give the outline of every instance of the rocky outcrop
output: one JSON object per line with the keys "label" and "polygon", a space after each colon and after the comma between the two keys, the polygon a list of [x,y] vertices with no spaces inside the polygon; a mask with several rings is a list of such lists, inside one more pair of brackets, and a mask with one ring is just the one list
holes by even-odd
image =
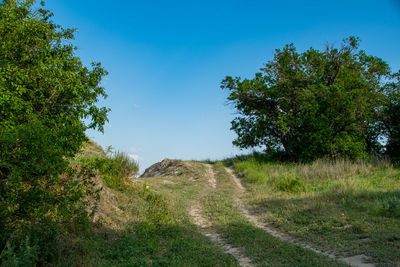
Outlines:
{"label": "rocky outcrop", "polygon": [[164,177],[181,176],[190,173],[191,171],[189,167],[183,161],[179,160],[164,159],[164,160],[151,166],[145,170],[145,172],[139,177]]}

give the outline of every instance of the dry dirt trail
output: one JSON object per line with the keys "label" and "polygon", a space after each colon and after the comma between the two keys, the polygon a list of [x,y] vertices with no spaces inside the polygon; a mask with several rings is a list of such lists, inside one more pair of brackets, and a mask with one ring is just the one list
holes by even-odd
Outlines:
{"label": "dry dirt trail", "polygon": [[[314,252],[328,257],[357,267],[375,267],[375,264],[369,263],[364,263],[369,258],[365,255],[358,255],[350,257],[339,257],[331,253],[325,252],[310,245],[304,243],[298,242],[288,235],[275,229],[274,229],[263,224],[260,219],[255,215],[251,214],[249,210],[245,207],[239,198],[236,198],[236,205],[238,209],[252,224],[268,233],[274,237],[280,240],[292,243],[306,249],[310,250]],[[229,173],[241,194],[246,192],[246,190],[241,183],[240,179],[236,176],[230,168],[224,168]]]}
{"label": "dry dirt trail", "polygon": [[[220,235],[213,230],[211,222],[202,216],[202,210],[200,204],[201,203],[197,203],[191,207],[189,213],[192,218],[194,223],[206,237],[208,237],[213,243],[221,248],[224,252],[229,254],[233,256],[238,262],[241,266],[246,267],[253,267],[254,265],[252,264],[250,259],[244,256],[240,248],[233,247],[226,242],[224,240]],[[217,188],[217,183],[213,169],[210,164],[204,164],[206,170],[205,174],[208,183],[212,190]]]}
{"label": "dry dirt trail", "polygon": [[217,185],[217,180],[216,182],[215,174],[211,165],[209,164],[204,164],[204,165],[206,168],[206,176],[211,187],[211,188],[216,189]]}

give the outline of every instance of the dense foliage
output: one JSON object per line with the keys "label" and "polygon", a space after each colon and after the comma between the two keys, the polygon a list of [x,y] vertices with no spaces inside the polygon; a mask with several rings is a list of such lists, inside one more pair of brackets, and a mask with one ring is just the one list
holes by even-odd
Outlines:
{"label": "dense foliage", "polygon": [[319,51],[312,48],[302,53],[297,52],[293,44],[287,45],[282,49],[277,49],[273,60],[269,61],[253,79],[246,79],[227,77],[223,80],[221,87],[229,90],[228,100],[233,104],[240,114],[232,123],[232,128],[239,136],[233,143],[242,148],[262,146],[268,150],[283,151],[289,158],[297,160],[310,160],[324,156],[358,158],[363,157],[372,152],[383,153],[382,140],[385,134],[388,141],[387,153],[398,153],[399,138],[398,127],[398,109],[399,105],[398,90],[400,84],[398,78],[400,73],[392,73],[388,64],[378,57],[370,56],[359,48],[359,38],[351,37],[344,40],[340,48],[327,46],[325,50]]}
{"label": "dense foliage", "polygon": [[400,71],[395,78],[397,79],[387,85],[387,103],[385,107],[384,112],[382,112],[382,121],[384,125],[384,129],[387,137],[388,138],[386,147],[387,153],[392,159],[396,161],[400,161],[400,85]]}
{"label": "dense foliage", "polygon": [[[86,139],[85,130],[89,128],[102,130],[107,118],[108,109],[96,107],[96,103],[100,97],[106,97],[104,89],[100,84],[103,76],[107,74],[99,63],[93,63],[91,68],[86,68],[75,54],[75,48],[70,41],[74,39],[74,30],[61,28],[51,20],[52,14],[31,0],[21,1],[10,0],[1,2],[0,9],[0,250],[2,259],[8,254],[16,256],[18,249],[39,248],[45,244],[52,246],[51,240],[43,241],[46,236],[45,231],[39,231],[36,240],[25,240],[26,231],[49,228],[49,234],[84,224],[87,220],[86,197],[94,191],[88,170],[71,165],[69,159],[77,153]],[[31,253],[36,261],[45,260],[53,255],[44,255],[45,249],[39,249],[40,254]],[[17,243],[18,236],[23,236],[23,245]],[[54,234],[47,235],[54,239]]]}

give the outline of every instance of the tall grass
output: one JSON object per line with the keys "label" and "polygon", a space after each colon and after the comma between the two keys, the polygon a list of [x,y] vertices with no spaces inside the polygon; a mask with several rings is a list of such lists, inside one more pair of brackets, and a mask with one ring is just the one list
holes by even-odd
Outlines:
{"label": "tall grass", "polygon": [[108,187],[115,189],[122,190],[125,188],[126,182],[129,178],[132,178],[137,175],[139,170],[139,166],[137,162],[129,157],[126,153],[118,151],[109,151],[106,155],[98,154],[88,157],[83,157],[79,159],[80,162],[98,170],[99,174],[106,183]]}
{"label": "tall grass", "polygon": [[394,172],[394,168],[388,159],[382,158],[371,158],[367,160],[353,161],[345,159],[331,159],[323,158],[310,163],[267,162],[263,161],[256,157],[251,157],[240,161],[234,162],[234,167],[236,171],[244,176],[246,182],[263,184],[266,183],[274,186],[277,190],[290,192],[303,191],[307,188],[307,183],[314,183],[320,181],[328,181],[344,179],[348,179],[352,177],[362,177],[373,176],[378,172],[384,170],[387,172]]}
{"label": "tall grass", "polygon": [[[257,156],[231,160],[236,172],[240,174],[250,193],[246,197],[248,202],[266,222],[289,233],[299,239],[335,250],[340,254],[364,254],[372,257],[373,262],[389,263],[390,266],[398,266],[400,262],[399,246],[394,245],[400,238],[400,170],[397,166],[393,166],[388,159],[372,157],[366,160],[354,161],[343,159],[321,159],[308,163],[293,163],[273,161],[269,161]],[[361,244],[358,240],[365,240]]]}

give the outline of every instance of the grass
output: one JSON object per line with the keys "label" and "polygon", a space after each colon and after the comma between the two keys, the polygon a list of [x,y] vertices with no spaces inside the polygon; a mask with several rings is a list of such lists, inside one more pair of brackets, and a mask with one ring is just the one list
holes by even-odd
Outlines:
{"label": "grass", "polygon": [[129,178],[132,178],[136,176],[139,170],[139,166],[137,162],[129,157],[126,153],[118,151],[110,151],[107,153],[101,153],[97,151],[94,154],[90,148],[94,146],[89,143],[89,149],[84,149],[82,153],[76,157],[76,161],[80,164],[91,168],[97,170],[97,171],[108,187],[115,189],[125,190],[124,189]]}
{"label": "grass", "polygon": [[[74,245],[73,249],[68,253],[64,253],[65,257],[62,261],[66,266],[74,265],[93,266],[216,266],[236,266],[234,260],[217,249],[191,225],[182,221],[178,214],[174,213],[169,203],[162,197],[151,190],[141,188],[132,191],[121,198],[121,209],[129,213],[129,220],[112,229],[106,226],[99,228],[98,232],[83,240],[79,240]],[[77,250],[81,253],[76,254]]]}
{"label": "grass", "polygon": [[[201,205],[203,212],[203,216],[213,223],[216,231],[230,244],[234,246],[244,248],[244,252],[245,256],[252,258],[257,266],[345,266],[326,257],[318,255],[312,252],[286,242],[279,241],[263,231],[255,227],[235,208],[233,196],[238,193],[236,186],[224,169],[222,163],[215,163],[214,169],[218,183],[216,190],[209,187],[208,178],[204,176],[205,172],[205,167],[201,164],[192,162],[188,163],[192,168],[192,174],[195,173],[196,180],[190,180],[184,176],[178,177],[146,178],[146,182],[156,191],[170,201],[175,213],[181,214],[182,222],[183,225],[191,224],[190,218],[187,215],[191,206],[197,203]],[[217,262],[213,266],[220,266]],[[200,262],[197,266],[203,266]]]}
{"label": "grass", "polygon": [[240,160],[232,161],[235,170],[241,177],[249,191],[244,200],[253,212],[261,216],[266,223],[280,229],[301,240],[341,255],[354,255],[365,254],[371,257],[371,261],[378,263],[383,266],[399,266],[400,260],[400,170],[392,166],[388,161],[375,159],[368,161],[353,162],[345,160],[330,161],[325,159],[306,164],[299,164],[261,161],[255,157],[251,157]]}
{"label": "grass", "polygon": [[136,179],[126,179],[135,168],[122,162],[127,156],[116,156],[93,153],[78,160],[98,169],[98,184],[103,187],[93,232],[69,237],[65,242],[58,261],[53,266],[239,266],[237,261],[205,237],[193,223],[188,211],[195,205],[200,205],[203,216],[212,222],[213,228],[227,243],[242,249],[244,256],[251,258],[255,266],[345,266],[326,257],[292,244],[278,240],[252,224],[238,211],[235,200],[240,192],[224,168],[224,164],[231,164],[249,191],[241,196],[241,201],[267,224],[286,232],[300,241],[312,244],[316,247],[343,256],[365,254],[372,257],[371,261],[384,266],[395,266],[400,264],[400,219],[399,215],[400,183],[400,171],[383,160],[372,160],[367,162],[333,161],[321,160],[308,164],[295,164],[263,161],[256,157],[247,156],[220,162],[205,162],[213,166],[218,188],[212,188],[209,183],[204,164],[199,162],[184,162],[184,169],[176,177],[156,177]]}
{"label": "grass", "polygon": [[[193,187],[187,176],[168,178],[169,184],[164,182],[167,178],[152,178],[127,180],[124,187],[110,188],[105,185],[99,205],[102,215],[98,219],[95,231],[84,236],[77,236],[65,241],[64,251],[60,252],[61,259],[53,265],[60,266],[238,266],[234,258],[224,253],[199,232],[191,222],[186,209],[190,203],[191,198],[197,196],[202,183],[198,183]],[[203,172],[201,165],[200,167],[193,167],[193,173]],[[179,201],[184,197],[188,201]]]}
{"label": "grass", "polygon": [[[225,253],[201,234],[189,216],[189,209],[196,203],[201,205],[205,217],[212,222],[217,232],[231,245],[243,248],[245,256],[252,258],[254,263],[258,266],[340,266],[343,265],[330,259],[286,242],[279,241],[268,234],[252,225],[236,208],[233,195],[237,194],[237,189],[221,163],[214,164],[214,169],[218,183],[217,189],[210,188],[204,165],[200,163],[186,162],[187,169],[185,173],[177,177],[156,177],[140,179],[135,179],[130,190],[107,189],[118,199],[118,203],[101,203],[102,207],[109,205],[104,214],[103,225],[94,236],[75,242],[72,251],[63,254],[69,259],[73,258],[66,265],[82,264],[88,266],[239,266],[236,260],[230,255]],[[122,212],[115,212],[115,205]]]}
{"label": "grass", "polygon": [[208,195],[205,201],[205,209],[208,219],[213,222],[218,232],[231,244],[237,247],[244,248],[245,255],[253,259],[254,264],[258,266],[348,266],[337,262],[326,257],[292,244],[278,240],[252,224],[239,212],[235,206],[235,196],[239,193],[235,184],[233,184],[232,179],[226,171],[221,163],[214,164],[214,170],[217,176],[218,185],[216,191]]}

